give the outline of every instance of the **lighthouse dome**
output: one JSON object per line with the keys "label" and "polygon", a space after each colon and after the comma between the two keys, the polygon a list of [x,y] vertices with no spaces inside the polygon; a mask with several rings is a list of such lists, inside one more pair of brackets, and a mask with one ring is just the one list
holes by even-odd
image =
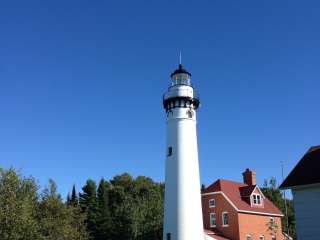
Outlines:
{"label": "lighthouse dome", "polygon": [[191,77],[191,73],[190,73],[185,69],[184,69],[182,64],[179,64],[178,70],[177,68],[171,75],[171,77],[172,77],[179,74],[186,74],[190,76],[188,77]]}

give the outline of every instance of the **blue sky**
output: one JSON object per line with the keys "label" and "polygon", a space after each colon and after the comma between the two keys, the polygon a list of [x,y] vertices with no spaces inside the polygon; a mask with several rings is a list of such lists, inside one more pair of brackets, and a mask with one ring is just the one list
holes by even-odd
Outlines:
{"label": "blue sky", "polygon": [[198,115],[198,140],[202,182],[208,184],[218,178],[242,180],[241,172],[248,167],[256,170],[259,185],[272,175],[281,180],[281,161],[285,161],[285,173],[289,172],[310,146],[319,144],[319,103],[320,49],[319,16],[320,2],[314,1],[160,1],[40,1],[9,1],[0,3],[0,167],[16,167],[25,175],[33,175],[43,187],[50,177],[57,182],[60,192],[65,196],[74,182],[80,188],[88,177],[98,180],[102,176],[108,179],[117,174],[127,172],[135,176],[146,175],[158,181],[164,181],[165,137],[165,116],[162,106],[162,95],[169,83],[169,75],[177,67],[179,50],[183,51],[183,64],[193,75],[192,81],[201,96],[202,105]]}

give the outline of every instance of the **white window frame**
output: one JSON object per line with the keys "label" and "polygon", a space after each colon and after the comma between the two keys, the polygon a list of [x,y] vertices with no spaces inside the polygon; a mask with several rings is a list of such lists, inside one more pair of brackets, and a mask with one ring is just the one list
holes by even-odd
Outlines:
{"label": "white window frame", "polygon": [[[254,193],[253,195],[252,193],[252,204],[255,205],[262,205],[262,196],[259,194]],[[258,200],[259,198],[259,202]]]}
{"label": "white window frame", "polygon": [[[209,199],[209,208],[214,208],[215,206],[215,199]],[[213,206],[211,203],[210,205],[211,201],[213,201]]]}
{"label": "white window frame", "polygon": [[246,240],[253,240],[252,235],[251,234],[247,234],[246,236]]}
{"label": "white window frame", "polygon": [[276,236],[272,235],[271,238],[271,240],[276,240],[277,239]]}
{"label": "white window frame", "polygon": [[[224,213],[223,211],[221,217],[222,215],[222,226],[224,227],[228,227],[229,225],[229,216],[228,212],[224,211]],[[228,223],[226,224],[225,225],[224,219],[224,215],[228,215],[227,216]]]}
{"label": "white window frame", "polygon": [[[216,213],[210,213],[210,227],[216,227]],[[212,220],[214,217],[215,221],[215,224],[212,224]]]}
{"label": "white window frame", "polygon": [[264,235],[260,235],[259,238],[259,240],[265,240],[265,236]]}

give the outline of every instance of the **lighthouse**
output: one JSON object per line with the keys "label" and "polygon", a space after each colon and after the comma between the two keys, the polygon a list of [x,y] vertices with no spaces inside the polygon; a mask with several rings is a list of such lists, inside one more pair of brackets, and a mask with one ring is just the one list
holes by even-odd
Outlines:
{"label": "lighthouse", "polygon": [[201,200],[201,192],[199,172],[196,124],[196,112],[200,103],[199,98],[195,92],[191,84],[191,75],[180,63],[179,66],[171,75],[171,83],[168,89],[163,96],[163,104],[166,114],[166,120],[167,124],[166,129],[167,133],[166,146],[165,192],[164,221],[163,240],[204,240]]}

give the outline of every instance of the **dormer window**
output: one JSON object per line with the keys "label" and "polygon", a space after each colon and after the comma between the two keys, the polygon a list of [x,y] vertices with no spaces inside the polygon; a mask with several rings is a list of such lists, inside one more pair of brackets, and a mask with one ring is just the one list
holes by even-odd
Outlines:
{"label": "dormer window", "polygon": [[262,203],[262,199],[260,194],[253,194],[252,197],[252,201],[253,205],[261,205]]}

